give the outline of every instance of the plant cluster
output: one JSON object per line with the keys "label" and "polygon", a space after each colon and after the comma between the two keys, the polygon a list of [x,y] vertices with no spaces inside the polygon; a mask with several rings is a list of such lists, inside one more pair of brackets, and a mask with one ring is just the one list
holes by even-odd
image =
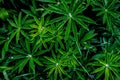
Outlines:
{"label": "plant cluster", "polygon": [[0,22],[1,20],[0,30],[0,80],[104,80],[120,80],[120,27],[120,0],[0,0]]}

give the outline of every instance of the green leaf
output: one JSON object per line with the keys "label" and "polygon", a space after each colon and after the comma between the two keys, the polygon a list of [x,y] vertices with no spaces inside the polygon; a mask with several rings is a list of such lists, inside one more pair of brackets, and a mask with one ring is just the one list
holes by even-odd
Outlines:
{"label": "green leaf", "polygon": [[34,58],[33,57],[34,62],[40,66],[44,66],[43,65],[38,59]]}
{"label": "green leaf", "polygon": [[116,4],[118,0],[111,0],[111,2],[108,6],[107,8],[109,9],[110,8],[114,5],[115,5],[115,2]]}
{"label": "green leaf", "polygon": [[111,68],[110,69],[118,79],[120,79],[120,75],[118,71],[118,69],[117,69],[113,67]]}
{"label": "green leaf", "polygon": [[[52,70],[51,68],[48,74],[48,76],[51,76],[55,69],[56,68],[52,68]],[[55,75],[55,77],[56,77],[56,76]]]}
{"label": "green leaf", "polygon": [[19,28],[20,27],[16,16],[14,15],[13,14],[13,18],[17,28]]}
{"label": "green leaf", "polygon": [[33,58],[30,58],[29,63],[30,68],[34,71],[35,71],[35,66]]}
{"label": "green leaf", "polygon": [[83,7],[84,0],[79,0],[81,1],[75,0],[77,2],[74,3],[75,7],[72,8],[74,8],[72,12],[73,12],[74,15],[76,15],[83,12],[85,9],[84,5]]}
{"label": "green leaf", "polygon": [[26,53],[23,49],[15,48],[17,47],[12,47],[11,46],[12,50],[16,51],[16,54],[19,54],[17,53],[22,54],[26,54]]}
{"label": "green leaf", "polygon": [[21,20],[22,16],[22,12],[20,12],[18,16],[18,25],[21,26],[22,20],[21,22],[22,18]]}
{"label": "green leaf", "polygon": [[54,18],[48,23],[50,24],[54,24],[56,22],[62,21],[62,20],[66,18],[67,17],[61,16],[60,17]]}
{"label": "green leaf", "polygon": [[98,80],[104,73],[104,71],[99,72],[96,76],[95,79],[96,80]]}
{"label": "green leaf", "polygon": [[0,6],[0,17],[3,21],[4,20],[9,16],[8,12],[5,8],[1,8]]}
{"label": "green leaf", "polygon": [[81,41],[84,42],[92,38],[98,34],[92,33],[95,31],[90,31],[86,34],[85,35],[82,39]]}
{"label": "green leaf", "polygon": [[49,4],[49,8],[46,10],[54,12],[58,14],[62,14],[65,15],[67,13],[63,10],[59,8],[61,7],[50,5]]}
{"label": "green leaf", "polygon": [[89,31],[88,27],[82,20],[78,18],[74,18],[74,19],[77,23],[81,25],[81,27],[82,27],[87,30]]}
{"label": "green leaf", "polygon": [[26,14],[31,16],[35,16],[28,10],[20,9]]}
{"label": "green leaf", "polygon": [[28,53],[29,55],[31,53],[30,46],[30,41],[26,39],[25,42],[26,46],[26,50]]}
{"label": "green leaf", "polygon": [[69,19],[66,29],[65,34],[65,40],[68,40],[70,35],[71,23],[71,19]]}
{"label": "green leaf", "polygon": [[89,18],[85,16],[81,16],[83,15],[79,16],[80,19],[87,23],[97,24],[96,23],[96,22]]}
{"label": "green leaf", "polygon": [[69,13],[69,8],[66,1],[65,0],[61,0],[61,4],[63,8],[63,10],[66,10],[63,12]]}
{"label": "green leaf", "polygon": [[29,60],[28,58],[26,59],[25,59],[18,61],[21,63],[17,66],[19,67],[19,72],[18,70],[19,74],[23,69]]}
{"label": "green leaf", "polygon": [[22,59],[26,57],[27,56],[19,55],[10,56],[13,57],[11,58],[15,60],[18,59]]}
{"label": "green leaf", "polygon": [[55,63],[57,62],[53,59],[45,56],[44,58],[53,63]]}
{"label": "green leaf", "polygon": [[74,21],[72,23],[72,31],[74,35],[75,41],[78,41],[77,28],[77,27]]}
{"label": "green leaf", "polygon": [[27,34],[22,30],[21,29],[21,33],[26,39],[30,39],[29,38],[28,34]]}
{"label": "green leaf", "polygon": [[91,59],[96,59],[96,60],[104,57],[106,55],[102,54],[98,54],[94,55]]}
{"label": "green leaf", "polygon": [[103,16],[103,24],[107,23],[107,14],[106,12]]}
{"label": "green leaf", "polygon": [[11,41],[15,36],[17,32],[18,31],[14,31],[14,29],[11,33],[10,37],[8,37],[9,41],[10,43]]}
{"label": "green leaf", "polygon": [[44,54],[49,51],[47,50],[39,50],[41,51],[37,51],[34,55],[36,56]]}
{"label": "green leaf", "polygon": [[107,68],[105,68],[105,80],[109,80],[109,69]]}
{"label": "green leaf", "polygon": [[104,70],[105,68],[105,66],[101,66],[103,67],[100,67],[94,70],[93,73],[97,73]]}
{"label": "green leaf", "polygon": [[6,58],[5,57],[6,52],[3,47],[2,52],[2,59]]}
{"label": "green leaf", "polygon": [[16,32],[16,43],[17,45],[20,37],[20,31],[19,28]]}
{"label": "green leaf", "polygon": [[6,71],[3,71],[3,73],[5,80],[10,80],[8,77],[8,75]]}
{"label": "green leaf", "polygon": [[12,20],[8,19],[7,20],[11,26],[15,27],[16,28],[18,27],[16,25]]}
{"label": "green leaf", "polygon": [[59,31],[65,24],[67,21],[67,19],[64,19],[64,20],[57,24],[57,30],[55,32]]}
{"label": "green leaf", "polygon": [[9,45],[9,41],[5,42],[5,43],[2,49],[2,59],[6,58],[5,57],[6,52],[8,51]]}

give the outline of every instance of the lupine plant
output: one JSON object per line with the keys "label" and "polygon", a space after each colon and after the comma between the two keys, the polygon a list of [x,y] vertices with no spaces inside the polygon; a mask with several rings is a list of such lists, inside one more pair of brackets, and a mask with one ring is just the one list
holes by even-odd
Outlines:
{"label": "lupine plant", "polygon": [[0,23],[1,21],[0,28],[0,80],[120,80],[120,36],[120,0],[0,0]]}

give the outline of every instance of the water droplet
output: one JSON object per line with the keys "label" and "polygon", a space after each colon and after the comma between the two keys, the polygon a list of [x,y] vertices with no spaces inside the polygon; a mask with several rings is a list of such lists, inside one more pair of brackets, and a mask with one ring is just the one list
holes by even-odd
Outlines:
{"label": "water droplet", "polygon": [[14,57],[11,57],[12,60]]}
{"label": "water droplet", "polygon": [[56,63],[56,67],[57,66],[60,64]]}
{"label": "water droplet", "polygon": [[106,12],[109,10],[105,9],[105,13]]}
{"label": "water droplet", "polygon": [[60,3],[61,2],[56,3],[59,5]]}
{"label": "water droplet", "polygon": [[107,64],[104,66],[109,67],[109,65]]}
{"label": "water droplet", "polygon": [[29,58],[33,56],[29,54],[25,57],[29,57]]}
{"label": "water droplet", "polygon": [[70,19],[72,16],[72,14],[70,12],[69,15]]}
{"label": "water droplet", "polygon": [[42,27],[42,29],[43,31],[45,27]]}

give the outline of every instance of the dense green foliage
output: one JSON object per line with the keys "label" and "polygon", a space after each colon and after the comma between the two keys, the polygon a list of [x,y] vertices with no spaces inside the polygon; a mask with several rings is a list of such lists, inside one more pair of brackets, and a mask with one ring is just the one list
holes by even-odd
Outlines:
{"label": "dense green foliage", "polygon": [[120,22],[120,0],[0,0],[0,23],[1,21],[0,30],[0,80],[120,80]]}

